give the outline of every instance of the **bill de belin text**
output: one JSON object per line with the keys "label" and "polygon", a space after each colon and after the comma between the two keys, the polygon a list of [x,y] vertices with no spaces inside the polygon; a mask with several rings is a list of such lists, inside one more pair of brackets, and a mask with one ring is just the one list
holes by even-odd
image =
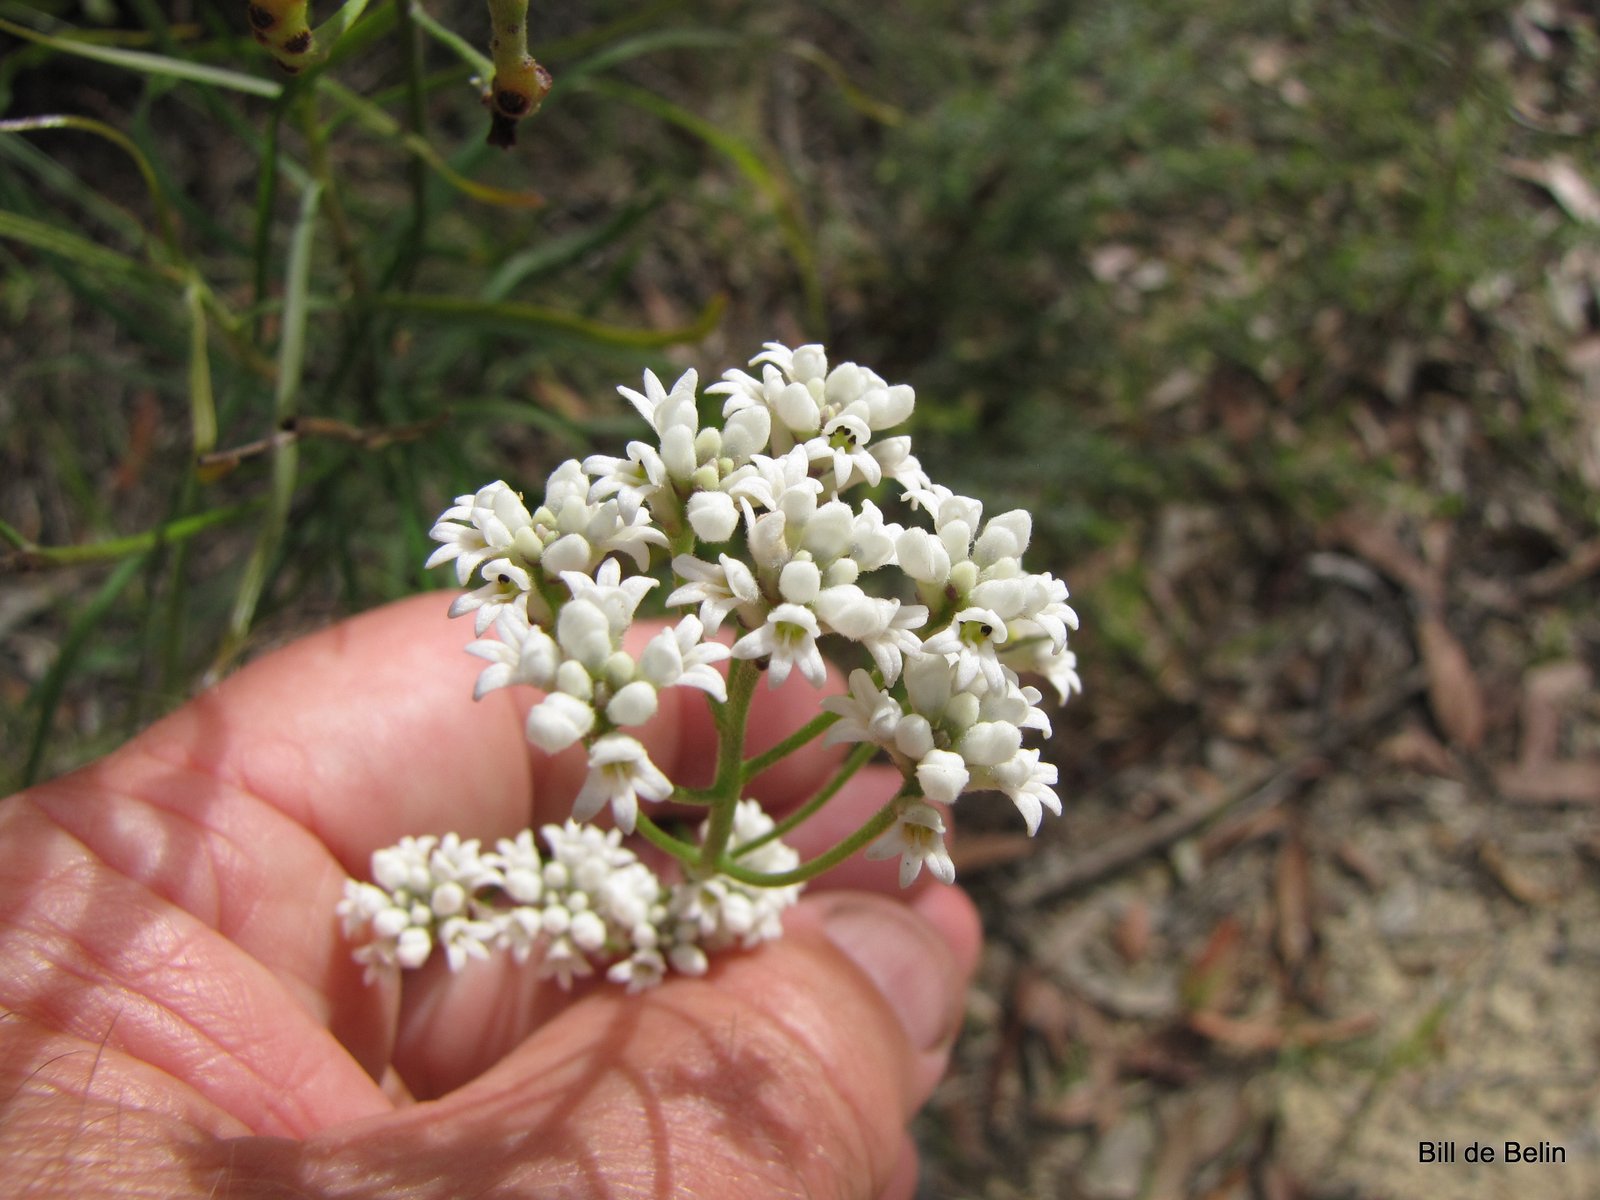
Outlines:
{"label": "bill de belin text", "polygon": [[1419,1142],[1419,1162],[1425,1164],[1478,1163],[1541,1164],[1564,1164],[1567,1160],[1566,1148],[1545,1140],[1530,1144],[1508,1139],[1499,1144],[1475,1141],[1467,1143],[1458,1150],[1457,1142],[1450,1140],[1425,1140]]}

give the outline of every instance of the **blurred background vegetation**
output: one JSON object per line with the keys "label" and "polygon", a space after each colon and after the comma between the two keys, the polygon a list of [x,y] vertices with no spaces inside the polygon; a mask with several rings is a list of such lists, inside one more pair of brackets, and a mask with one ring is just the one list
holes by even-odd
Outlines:
{"label": "blurred background vegetation", "polygon": [[[1060,732],[1067,794],[1090,791],[1180,738],[1235,730],[1242,696],[1253,712],[1361,690],[1346,678],[1301,680],[1288,650],[1342,579],[1408,638],[1419,601],[1406,564],[1466,564],[1462,603],[1418,651],[1435,696],[1429,730],[1472,751],[1516,731],[1493,686],[1540,660],[1596,657],[1592,554],[1600,517],[1600,41],[1592,8],[1559,0],[1157,0],[1125,6],[1041,0],[535,2],[530,41],[556,87],[509,152],[490,149],[471,64],[436,28],[483,46],[489,20],[478,2],[373,0],[323,63],[290,78],[249,38],[244,6],[195,0],[0,0],[0,533],[0,734],[6,785],[59,771],[118,742],[246,653],[423,586],[427,527],[451,496],[498,476],[535,491],[551,464],[632,429],[612,387],[647,367],[720,373],[769,340],[815,340],[917,388],[919,449],[938,479],[1037,516],[1033,562],[1073,583],[1089,692]],[[1439,706],[1452,686],[1477,696],[1478,723]],[[1389,659],[1357,657],[1354,678],[1394,675]],[[1388,558],[1361,529],[1392,525]]]}

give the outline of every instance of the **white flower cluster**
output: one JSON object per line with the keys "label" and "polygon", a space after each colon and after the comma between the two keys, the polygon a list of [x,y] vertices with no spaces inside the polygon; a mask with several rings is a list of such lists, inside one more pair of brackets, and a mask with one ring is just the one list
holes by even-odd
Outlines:
{"label": "white flower cluster", "polygon": [[[1041,675],[1062,702],[1081,688],[1067,634],[1078,625],[1063,580],[1022,568],[1032,522],[1022,509],[984,518],[982,504],[930,481],[898,427],[914,412],[914,392],[851,362],[830,367],[823,347],[768,344],[747,370],[731,370],[702,393],[693,370],[668,387],[647,371],[643,391],[619,388],[652,431],[617,457],[597,455],[557,467],[534,510],[504,481],[457,498],[431,531],[439,545],[427,565],[453,563],[463,589],[450,614],[474,613],[478,638],[467,650],[486,661],[475,695],[516,683],[544,692],[527,716],[526,737],[547,753],[583,744],[589,769],[572,816],[584,822],[609,807],[618,832],[634,832],[642,801],[665,802],[676,789],[628,730],[651,720],[664,687],[691,687],[726,705],[723,659],[760,662],[774,687],[796,672],[820,689],[828,680],[824,647],[856,657],[847,692],[821,702],[836,719],[827,740],[873,744],[900,768],[908,782],[891,824],[867,849],[869,857],[900,856],[903,885],[926,867],[942,880],[954,878],[939,808],[972,791],[1000,791],[1013,800],[1032,835],[1047,809],[1060,813],[1056,769],[1023,743],[1024,731],[1051,732],[1038,689],[1021,683],[1019,672]],[[419,885],[399,890],[379,879],[385,905],[359,889],[345,902],[351,918],[370,933],[365,962],[411,965],[437,942],[455,964],[495,943],[525,954],[534,937],[511,931],[497,902],[511,850],[474,857],[464,843],[421,839],[396,847],[381,868]],[[718,946],[777,936],[777,905],[764,891],[718,876],[661,892],[672,921],[645,947],[594,900],[579,936],[540,923],[547,962],[581,962],[603,927],[613,975],[633,985]],[[642,602],[662,582],[651,573],[670,574],[664,607],[694,610],[639,645],[627,638]],[[796,866],[789,850],[770,840],[738,860],[750,873],[780,875]],[[734,841],[754,841],[759,807],[741,800]],[[721,400],[722,423],[700,424],[703,403]],[[548,828],[549,868],[564,862]]]}
{"label": "white flower cluster", "polygon": [[[373,883],[348,881],[338,911],[347,937],[360,943],[354,958],[366,965],[369,978],[385,967],[420,968],[438,944],[453,971],[498,949],[525,963],[538,951],[540,978],[554,978],[563,988],[605,966],[605,977],[634,991],[657,984],[670,969],[693,977],[708,970],[707,952],[736,945],[747,949],[781,934],[781,912],[797,900],[801,887],[755,888],[724,876],[684,880],[669,887],[621,841],[622,833],[572,821],[540,829],[548,854],[541,856],[530,830],[497,842],[495,850],[483,853],[477,840],[463,841],[453,834],[409,838],[372,856]],[[799,856],[777,839],[764,840],[775,825],[754,801],[741,801],[735,813],[732,851],[758,841],[740,861],[751,869],[774,872],[793,868]]]}

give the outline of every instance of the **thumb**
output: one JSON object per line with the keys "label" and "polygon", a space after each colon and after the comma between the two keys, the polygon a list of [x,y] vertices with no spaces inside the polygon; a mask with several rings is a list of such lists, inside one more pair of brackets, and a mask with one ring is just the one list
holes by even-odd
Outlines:
{"label": "thumb", "polygon": [[570,1006],[484,1075],[441,1099],[332,1131],[306,1150],[330,1190],[359,1179],[404,1185],[406,1196],[498,1195],[735,1198],[798,1195],[876,1200],[887,1190],[909,1194],[915,1165],[907,1159],[903,1126],[942,1074],[979,943],[976,914],[963,892],[931,888],[909,905],[864,892],[836,892],[803,901],[786,924],[786,936],[754,953],[725,955],[703,979],[675,977],[638,996],[599,991]]}

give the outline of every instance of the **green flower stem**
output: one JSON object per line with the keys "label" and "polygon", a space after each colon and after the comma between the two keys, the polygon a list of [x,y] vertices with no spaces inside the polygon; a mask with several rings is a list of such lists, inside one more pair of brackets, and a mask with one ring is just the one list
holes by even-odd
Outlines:
{"label": "green flower stem", "polygon": [[767,843],[781,837],[807,820],[834,796],[855,773],[873,757],[877,747],[870,743],[863,743],[855,748],[828,783],[801,807],[793,812],[766,834],[740,845],[732,851],[732,858],[741,857]]}
{"label": "green flower stem", "polygon": [[755,689],[762,673],[753,661],[740,659],[732,662],[728,678],[726,703],[712,705],[719,737],[718,758],[715,775],[711,788],[711,813],[705,841],[701,849],[700,864],[708,869],[723,858],[732,831],[735,811],[744,784],[743,749],[748,716]]}
{"label": "green flower stem", "polygon": [[747,782],[812,740],[840,719],[838,715],[830,712],[821,714],[792,734],[767,750],[745,762],[743,766],[743,779]]}
{"label": "green flower stem", "polygon": [[869,844],[893,825],[906,802],[920,796],[920,788],[912,781],[881,808],[853,835],[827,852],[786,872],[769,874],[753,871],[740,866],[729,857],[718,862],[715,869],[720,873],[751,886],[780,887],[806,882],[844,861]]}
{"label": "green flower stem", "polygon": [[687,870],[692,870],[697,863],[700,853],[700,848],[680,840],[667,833],[641,810],[636,817],[636,831],[654,846],[673,857]]}
{"label": "green flower stem", "polygon": [[669,798],[667,802],[693,806],[707,807],[713,803],[713,798],[705,789],[693,789],[677,787]]}

